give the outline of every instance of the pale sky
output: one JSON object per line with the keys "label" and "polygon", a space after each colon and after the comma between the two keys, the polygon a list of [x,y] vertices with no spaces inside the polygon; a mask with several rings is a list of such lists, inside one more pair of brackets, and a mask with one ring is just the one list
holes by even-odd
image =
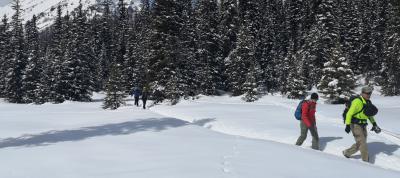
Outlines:
{"label": "pale sky", "polygon": [[13,0],[0,0],[0,7],[7,5],[8,3],[12,1]]}

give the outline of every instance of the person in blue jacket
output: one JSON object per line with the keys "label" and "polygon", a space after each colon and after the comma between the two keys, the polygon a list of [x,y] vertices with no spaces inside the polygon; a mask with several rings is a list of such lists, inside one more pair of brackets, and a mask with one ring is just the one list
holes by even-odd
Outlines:
{"label": "person in blue jacket", "polygon": [[134,101],[135,99],[134,105],[139,106],[139,98],[141,94],[141,92],[139,88],[138,87],[134,87],[132,91],[131,92],[131,96],[133,95],[134,97]]}

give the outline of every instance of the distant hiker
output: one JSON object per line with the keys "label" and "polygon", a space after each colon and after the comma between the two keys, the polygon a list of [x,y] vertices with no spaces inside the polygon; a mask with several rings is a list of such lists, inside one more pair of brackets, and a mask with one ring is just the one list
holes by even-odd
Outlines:
{"label": "distant hiker", "polygon": [[148,91],[147,87],[144,87],[142,94],[143,109],[146,109],[146,102],[148,98]]}
{"label": "distant hiker", "polygon": [[134,105],[139,106],[139,98],[141,94],[141,92],[139,88],[138,87],[134,87],[131,92],[131,97],[133,94],[134,98],[134,101],[135,99]]}
{"label": "distant hiker", "polygon": [[373,91],[372,87],[367,86],[362,88],[361,97],[356,98],[352,101],[349,109],[347,112],[345,121],[346,127],[345,129],[346,133],[352,132],[355,139],[356,143],[349,148],[343,151],[343,155],[348,158],[352,155],[359,151],[361,152],[361,157],[363,161],[368,162],[369,160],[368,150],[367,143],[367,132],[366,128],[368,124],[367,119],[373,124],[371,131],[375,131],[376,133],[380,133],[381,131],[376,122],[373,116],[377,114],[378,110],[372,103],[370,100],[371,95]]}
{"label": "distant hiker", "polygon": [[300,122],[301,134],[296,143],[298,146],[302,145],[304,141],[307,137],[308,130],[309,130],[312,136],[312,149],[319,150],[319,138],[316,125],[315,113],[316,111],[316,103],[319,97],[317,93],[312,93],[310,99],[305,101],[301,103],[301,118]]}

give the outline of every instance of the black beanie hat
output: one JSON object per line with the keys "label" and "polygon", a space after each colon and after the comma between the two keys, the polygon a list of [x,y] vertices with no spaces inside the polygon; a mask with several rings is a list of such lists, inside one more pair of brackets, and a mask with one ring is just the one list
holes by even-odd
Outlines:
{"label": "black beanie hat", "polygon": [[317,93],[312,93],[311,95],[311,99],[316,100],[320,99],[319,98],[319,97]]}

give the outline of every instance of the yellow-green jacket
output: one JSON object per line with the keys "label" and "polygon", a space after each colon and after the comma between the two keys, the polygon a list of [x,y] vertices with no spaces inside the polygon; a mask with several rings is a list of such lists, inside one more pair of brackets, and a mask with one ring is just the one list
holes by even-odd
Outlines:
{"label": "yellow-green jacket", "polygon": [[[367,120],[370,120],[371,123],[375,123],[375,121],[374,117],[369,117],[364,114],[364,112],[359,112],[364,108],[362,107],[366,104],[366,100],[362,97],[358,97],[352,101],[351,105],[346,115],[345,125],[349,125],[352,123],[352,119],[353,117],[357,119],[358,119],[359,123],[357,124],[367,124]],[[356,114],[357,113],[359,114]]]}

